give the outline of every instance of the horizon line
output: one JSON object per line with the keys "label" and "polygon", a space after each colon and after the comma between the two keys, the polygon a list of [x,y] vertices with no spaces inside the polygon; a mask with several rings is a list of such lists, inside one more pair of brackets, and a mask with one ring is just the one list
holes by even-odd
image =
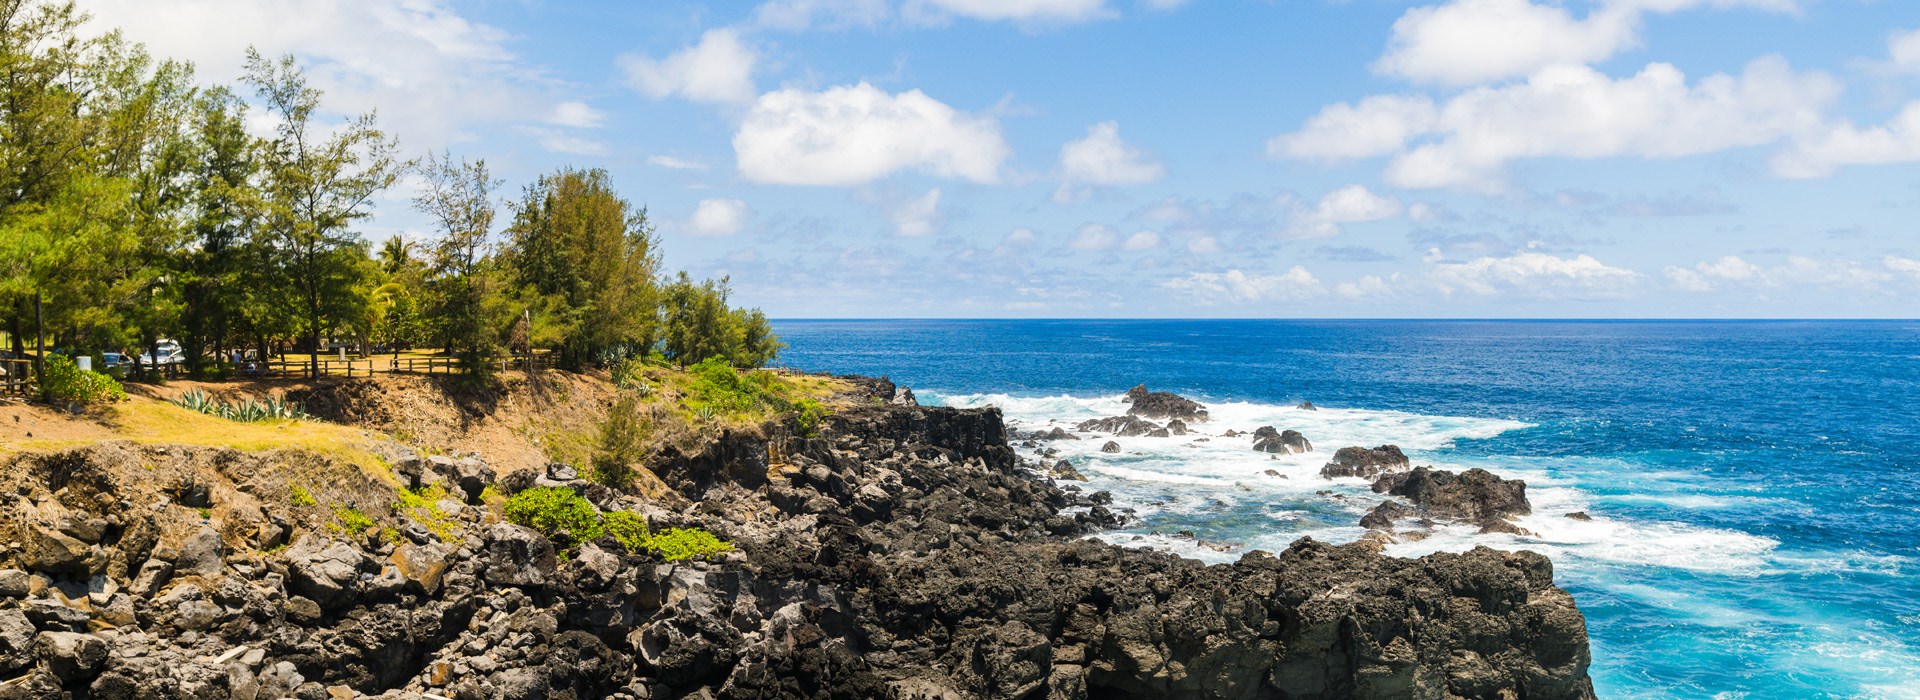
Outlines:
{"label": "horizon line", "polygon": [[872,316],[820,317],[770,317],[775,322],[927,321],[1290,321],[1412,321],[1435,322],[1641,322],[1756,323],[1865,322],[1887,323],[1920,322],[1920,317],[1398,317],[1052,317]]}

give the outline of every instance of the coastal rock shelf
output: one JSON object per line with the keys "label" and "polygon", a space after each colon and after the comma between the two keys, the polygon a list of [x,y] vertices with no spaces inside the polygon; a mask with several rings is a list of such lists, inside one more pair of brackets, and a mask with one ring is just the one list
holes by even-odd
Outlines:
{"label": "coastal rock shelf", "polygon": [[[593,487],[568,468],[515,472],[477,489],[485,494],[547,484],[576,489],[604,508],[643,511],[656,528],[702,526],[740,547],[717,560],[667,562],[603,538],[563,552],[538,532],[503,522],[459,488],[472,470],[394,455],[394,462],[424,465],[401,476],[451,488],[435,508],[444,518],[400,529],[398,539],[353,536],[319,527],[292,484],[326,484],[331,498],[350,497],[349,468],[313,454],[110,444],[14,457],[4,471],[9,549],[0,589],[0,698],[315,698],[371,696],[406,698],[1315,698],[1592,697],[1584,620],[1543,556],[1486,549],[1405,559],[1384,556],[1373,541],[1337,546],[1304,539],[1277,553],[1250,552],[1236,563],[1213,565],[1081,538],[1119,523],[1107,496],[1033,477],[1014,453],[998,409],[925,408],[906,401],[849,406],[807,432],[780,425],[713,435],[698,448],[660,453],[649,463],[659,490],[644,497]],[[168,489],[188,482],[212,507],[182,505]],[[1409,478],[1398,490],[1444,494]]]}

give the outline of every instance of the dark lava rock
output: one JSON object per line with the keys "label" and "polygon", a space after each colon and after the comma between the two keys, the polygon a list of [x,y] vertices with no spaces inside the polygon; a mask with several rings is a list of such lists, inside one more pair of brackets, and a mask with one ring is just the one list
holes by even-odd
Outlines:
{"label": "dark lava rock", "polygon": [[1101,447],[1101,452],[1106,453],[1117,453],[1121,452],[1121,446],[1116,442],[1112,441],[1108,441]]}
{"label": "dark lava rock", "polygon": [[1418,466],[1409,473],[1383,475],[1371,486],[1374,491],[1405,497],[1427,517],[1479,524],[1484,532],[1509,532],[1517,534],[1529,534],[1507,522],[1508,517],[1531,514],[1531,506],[1525,497],[1525,481],[1503,479],[1477,467],[1460,474]]}
{"label": "dark lava rock", "polygon": [[1294,430],[1279,431],[1271,426],[1264,426],[1254,432],[1254,441],[1253,450],[1261,452],[1279,454],[1294,454],[1312,451],[1311,443],[1299,432]]}
{"label": "dark lava rock", "polygon": [[1087,432],[1101,432],[1123,437],[1142,436],[1152,436],[1156,433],[1166,437],[1165,428],[1158,424],[1138,418],[1132,415],[1087,420],[1076,425],[1076,430]]}
{"label": "dark lava rock", "polygon": [[1054,427],[1050,431],[1038,432],[1031,434],[1030,437],[1037,440],[1079,440],[1080,438],[1072,433],[1059,427]]}
{"label": "dark lava rock", "polygon": [[1303,401],[1295,407],[1301,410],[1318,411],[1317,407],[1310,401]]}
{"label": "dark lava rock", "polygon": [[1191,400],[1169,392],[1150,392],[1143,383],[1128,391],[1126,401],[1132,404],[1127,415],[1159,419],[1179,419],[1189,422],[1203,422],[1209,419],[1208,413],[1203,405]]}
{"label": "dark lava rock", "polygon": [[1087,481],[1087,478],[1080,473],[1075,469],[1070,461],[1066,460],[1058,460],[1051,469],[1050,475],[1057,479],[1061,479],[1075,481]]}
{"label": "dark lava rock", "polygon": [[1589,514],[1584,511],[1577,511],[1564,514],[1564,517],[1579,521],[1592,521],[1593,519]]}
{"label": "dark lava rock", "polygon": [[1387,473],[1405,471],[1409,465],[1409,460],[1396,445],[1383,445],[1375,448],[1366,448],[1357,446],[1345,447],[1338,450],[1331,461],[1324,465],[1320,473],[1323,478],[1354,477],[1373,479]]}

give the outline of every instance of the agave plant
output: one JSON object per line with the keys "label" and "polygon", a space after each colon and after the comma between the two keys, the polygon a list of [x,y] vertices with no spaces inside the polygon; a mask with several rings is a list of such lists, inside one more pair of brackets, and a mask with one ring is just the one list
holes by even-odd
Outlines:
{"label": "agave plant", "polygon": [[215,402],[203,391],[196,388],[183,394],[171,402],[184,408],[205,414],[211,414],[216,413],[217,409]]}
{"label": "agave plant", "polygon": [[720,413],[719,408],[712,404],[702,404],[696,408],[694,412],[697,417],[702,420],[711,420],[717,417]]}

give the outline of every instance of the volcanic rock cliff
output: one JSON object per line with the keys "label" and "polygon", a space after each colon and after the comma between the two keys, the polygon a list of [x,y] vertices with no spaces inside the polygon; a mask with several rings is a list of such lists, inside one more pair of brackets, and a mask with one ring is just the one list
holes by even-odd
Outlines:
{"label": "volcanic rock cliff", "polygon": [[[7,540],[0,590],[0,698],[602,698],[1592,698],[1584,620],[1543,556],[1483,549],[1411,559],[1384,557],[1372,541],[1338,546],[1302,539],[1281,553],[1251,552],[1235,564],[1213,565],[1078,538],[1117,523],[1104,498],[1038,478],[1011,450],[999,411],[874,403],[844,407],[810,431],[788,424],[711,436],[698,446],[661,452],[648,465],[665,490],[641,497],[588,484],[564,469],[507,473],[491,489],[504,492],[540,484],[573,487],[603,508],[643,511],[655,527],[700,526],[736,543],[739,551],[708,562],[631,554],[609,537],[560,552],[548,539],[456,494],[427,508],[395,506],[393,535],[357,537],[323,525],[310,496],[377,509],[375,489],[355,490],[350,471],[316,454],[110,444],[12,457],[0,475]],[[462,466],[393,455],[429,484],[477,477]]]}

